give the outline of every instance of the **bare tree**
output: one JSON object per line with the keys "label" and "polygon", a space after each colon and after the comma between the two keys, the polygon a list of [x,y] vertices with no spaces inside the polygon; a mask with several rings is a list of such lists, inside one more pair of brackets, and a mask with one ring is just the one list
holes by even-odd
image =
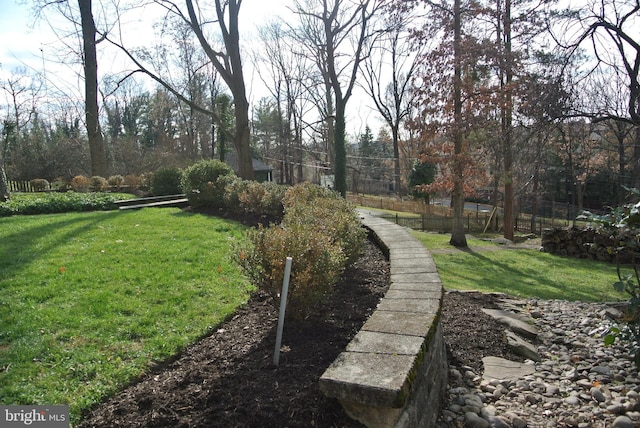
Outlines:
{"label": "bare tree", "polygon": [[[249,106],[243,72],[239,26],[239,16],[242,0],[214,0],[213,11],[206,9],[197,1],[185,0],[186,11],[170,0],[155,0],[154,3],[161,6],[168,12],[188,25],[206,55],[228,87],[233,97],[235,124],[235,131],[231,136],[237,154],[239,174],[243,179],[253,179],[254,175],[250,144],[250,129]],[[195,110],[213,117],[220,128],[227,134],[223,119],[210,107],[191,99],[168,81],[143,63],[143,59],[132,50],[124,46],[122,42],[109,38],[110,42],[122,50],[125,54],[138,68],[131,73],[141,72],[149,76],[163,87]],[[222,41],[220,48],[216,48],[207,36],[207,30],[212,26],[216,28]],[[215,19],[209,18],[212,13]]]}
{"label": "bare tree", "polygon": [[295,44],[295,40],[290,32],[286,31],[283,24],[274,22],[260,29],[260,35],[262,42],[256,55],[256,68],[261,79],[265,84],[276,104],[276,108],[280,119],[280,130],[278,138],[279,152],[278,165],[281,165],[281,182],[294,183],[294,167],[297,182],[303,181],[303,174],[302,170],[304,149],[303,144],[303,118],[308,102],[308,98],[304,96],[307,86],[305,82],[312,73],[311,69],[312,65],[304,56],[295,51],[300,49]]}
{"label": "bare tree", "polygon": [[315,58],[324,58],[326,66],[319,64],[328,89],[332,92],[335,103],[335,123],[334,132],[335,162],[334,166],[335,182],[335,190],[345,197],[347,188],[346,120],[345,116],[347,104],[352,95],[361,62],[366,58],[365,43],[372,34],[371,21],[376,12],[383,6],[385,0],[361,0],[353,2],[342,0],[307,0],[305,4],[295,1],[295,11],[306,24],[302,29],[305,33],[307,46]]}
{"label": "bare tree", "polygon": [[28,77],[26,69],[16,69],[10,73],[10,75],[0,81],[0,88],[5,98],[6,112],[5,117],[1,119],[0,136],[0,201],[8,200],[11,197],[8,185],[5,164],[10,150],[16,146],[24,128],[31,122],[36,110],[36,101],[40,94],[41,85],[36,85],[33,80]]}
{"label": "bare tree", "polygon": [[567,14],[564,23],[556,29],[555,35],[558,46],[571,56],[586,52],[591,60],[584,71],[582,83],[587,82],[601,73],[610,81],[614,79],[621,79],[625,90],[626,108],[623,115],[596,101],[592,105],[584,106],[573,114],[597,121],[608,119],[614,119],[629,123],[635,128],[635,140],[633,144],[633,177],[632,184],[636,187],[640,187],[640,42],[636,31],[640,22],[640,2],[636,0],[614,0],[606,2],[591,0],[578,9]]}
{"label": "bare tree", "polygon": [[[402,125],[411,112],[412,100],[411,96],[416,93],[409,90],[412,79],[420,60],[423,44],[410,44],[408,29],[411,21],[410,14],[395,11],[384,21],[383,32],[371,43],[370,52],[363,64],[365,88],[375,104],[376,108],[391,130],[394,159],[394,179],[396,191],[402,195],[400,153],[400,130]],[[385,77],[390,74],[390,81]]]}
{"label": "bare tree", "polygon": [[[58,36],[61,43],[69,49],[80,58],[83,66],[84,84],[84,105],[85,121],[89,146],[91,163],[91,175],[107,177],[107,165],[104,139],[100,128],[98,98],[98,66],[96,45],[104,39],[98,36],[98,31],[94,18],[92,0],[77,0],[78,10],[74,8],[69,0],[60,0],[54,1],[36,0],[38,17],[44,10],[53,9],[75,27],[80,26],[79,31],[75,31],[73,35],[78,35],[82,45],[77,50],[65,41],[65,36]],[[102,29],[101,33],[107,33],[109,29]],[[58,30],[52,27],[55,33],[58,34]]]}
{"label": "bare tree", "polygon": [[103,136],[100,127],[99,118],[98,95],[98,66],[96,48],[97,41],[96,39],[97,31],[92,12],[92,0],[78,0],[78,4],[80,12],[83,46],[83,60],[85,91],[85,116],[87,132],[89,143],[91,162],[91,174],[95,176],[107,177],[107,168],[106,155]]}

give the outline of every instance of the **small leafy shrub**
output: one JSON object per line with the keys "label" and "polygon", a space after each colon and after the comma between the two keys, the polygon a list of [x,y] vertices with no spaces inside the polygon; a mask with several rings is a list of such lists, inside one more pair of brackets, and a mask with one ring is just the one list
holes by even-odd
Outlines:
{"label": "small leafy shrub", "polygon": [[284,212],[283,199],[287,187],[273,183],[267,182],[259,183],[255,181],[243,180],[235,176],[226,176],[220,178],[218,182],[224,185],[224,207],[231,212],[239,214],[243,214],[254,213],[260,215],[268,215],[281,221]]}
{"label": "small leafy shrub", "polygon": [[282,218],[284,214],[284,207],[283,203],[284,197],[288,188],[286,186],[271,182],[264,182],[260,184],[266,189],[262,202],[265,214],[271,215],[278,218]]}
{"label": "small leafy shrub", "polygon": [[91,184],[91,180],[87,177],[80,175],[79,176],[75,176],[71,181],[71,188],[76,192],[87,192],[90,190]]}
{"label": "small leafy shrub", "polygon": [[244,185],[238,197],[240,204],[259,206],[265,211],[270,203],[275,210],[283,210],[283,205],[274,201],[287,199],[287,205],[281,225],[273,225],[250,233],[251,246],[247,249],[240,249],[237,253],[238,261],[247,274],[270,294],[276,298],[281,288],[286,257],[293,257],[291,293],[293,294],[288,303],[292,317],[303,317],[313,306],[322,303],[337,281],[347,264],[355,260],[363,250],[366,234],[351,204],[334,192],[307,184],[298,185],[288,189],[282,187],[252,182]]}
{"label": "small leafy shrub", "polygon": [[224,207],[230,212],[240,214],[244,213],[240,199],[240,195],[245,191],[249,184],[249,180],[244,180],[234,175],[226,175],[218,178],[218,184],[224,188],[224,197],[223,195]]}
{"label": "small leafy shrub", "polygon": [[222,208],[224,203],[225,180],[218,181],[218,178],[228,175],[234,175],[233,170],[226,164],[218,160],[203,160],[185,169],[181,182],[182,188],[188,199],[192,207],[209,207]]}
{"label": "small leafy shrub", "polygon": [[169,195],[174,195],[182,192],[181,185],[182,171],[176,167],[171,167],[169,168],[164,168],[160,169],[153,174],[151,181],[151,193],[156,196]]}
{"label": "small leafy shrub", "polygon": [[39,192],[41,192],[49,189],[50,186],[48,181],[45,179],[33,179],[29,182],[34,191]]}
{"label": "small leafy shrub", "polygon": [[328,236],[332,241],[340,246],[344,252],[348,263],[354,262],[362,252],[365,244],[366,236],[366,231],[361,225],[353,207],[349,202],[342,198],[331,198],[321,197],[305,203],[294,205],[287,209],[283,222],[284,226],[297,225],[316,230]]}
{"label": "small leafy shrub", "polygon": [[617,291],[626,293],[630,296],[626,310],[623,315],[622,325],[611,327],[604,340],[605,345],[612,345],[617,338],[622,340],[629,345],[636,367],[640,367],[640,286],[639,273],[636,265],[634,265],[635,274],[621,275],[618,269],[619,282],[614,283],[614,287]]}
{"label": "small leafy shrub", "polygon": [[279,296],[282,286],[287,255],[293,259],[289,287],[287,307],[287,317],[294,319],[303,319],[308,312],[318,305],[323,303],[342,273],[345,265],[345,257],[340,247],[326,235],[317,230],[309,229],[302,225],[293,225],[289,227],[274,226],[267,228],[254,229],[249,234],[251,245],[247,248],[236,251],[237,261],[249,277],[258,285],[274,298],[274,304],[279,304]]}
{"label": "small leafy shrub", "polygon": [[[636,189],[626,189],[630,192],[633,202],[614,208],[608,215],[598,216],[588,213],[585,217],[592,221],[609,234],[616,237],[619,246],[612,250],[619,254],[624,254],[626,262],[630,256],[631,263],[623,266],[618,257],[617,268],[618,280],[613,286],[617,291],[626,293],[629,297],[628,304],[621,325],[611,328],[609,332],[605,337],[605,344],[610,345],[614,343],[616,339],[621,339],[628,345],[633,356],[636,367],[640,368],[640,222],[640,192]],[[624,274],[624,269],[630,269],[632,273]]]}
{"label": "small leafy shrub", "polygon": [[255,181],[249,181],[246,186],[243,192],[238,195],[241,207],[244,212],[262,214],[264,211],[263,200],[265,199],[266,189],[259,183]]}
{"label": "small leafy shrub", "polygon": [[304,182],[289,188],[285,193],[283,199],[283,203],[285,210],[297,204],[309,203],[319,198],[324,198],[337,199],[342,197],[336,192],[331,190],[308,182]]}
{"label": "small leafy shrub", "polygon": [[95,192],[104,192],[104,191],[108,190],[109,186],[108,182],[104,177],[98,176],[92,176],[90,179],[91,182],[90,189]]}
{"label": "small leafy shrub", "polygon": [[123,176],[121,175],[111,175],[107,180],[109,185],[116,190],[119,191],[121,190],[123,185],[125,181]]}

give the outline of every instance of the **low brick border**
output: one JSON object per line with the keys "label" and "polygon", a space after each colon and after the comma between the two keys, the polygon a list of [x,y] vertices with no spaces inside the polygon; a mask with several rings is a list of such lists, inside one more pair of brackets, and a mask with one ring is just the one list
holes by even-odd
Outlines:
{"label": "low brick border", "polygon": [[368,427],[435,427],[446,389],[448,369],[444,342],[440,322],[444,290],[434,262],[426,248],[403,227],[362,211],[360,215],[362,223],[368,229],[388,256],[391,270],[390,287],[376,309],[358,333],[320,378],[320,389],[326,396],[337,398],[348,414]]}

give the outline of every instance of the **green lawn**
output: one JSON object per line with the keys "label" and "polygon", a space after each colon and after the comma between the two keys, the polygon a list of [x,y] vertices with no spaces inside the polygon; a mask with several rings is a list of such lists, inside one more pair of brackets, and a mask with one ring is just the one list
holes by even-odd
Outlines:
{"label": "green lawn", "polygon": [[[557,256],[531,249],[510,250],[493,243],[468,237],[467,244],[473,249],[469,251],[459,250],[448,244],[451,235],[419,232],[415,231],[411,233],[430,249],[445,289],[476,290],[487,292],[503,292],[517,297],[590,301],[605,301],[628,300],[628,295],[614,291],[613,283],[618,280],[615,265],[591,260],[583,260]],[[480,247],[494,247],[488,250]]]}
{"label": "green lawn", "polygon": [[75,421],[81,410],[90,406],[142,374],[153,362],[163,360],[211,330],[249,297],[250,285],[230,259],[231,246],[243,238],[244,226],[216,218],[166,208],[123,212],[117,211],[10,217],[0,219],[0,404],[69,404]]}
{"label": "green lawn", "polygon": [[[244,239],[245,227],[232,222],[170,208],[122,212],[106,211],[0,218],[0,404],[70,404],[73,421],[77,421],[82,411],[131,382],[156,362],[165,359],[210,331],[248,298],[251,286],[229,258],[233,245]],[[617,279],[614,265],[559,257],[533,250],[522,250],[460,251],[448,245],[449,235],[413,232],[430,249],[446,249],[432,252],[445,288],[504,292],[515,296],[590,301],[627,299],[613,290],[612,283]],[[469,238],[470,247],[495,246],[490,242]]]}

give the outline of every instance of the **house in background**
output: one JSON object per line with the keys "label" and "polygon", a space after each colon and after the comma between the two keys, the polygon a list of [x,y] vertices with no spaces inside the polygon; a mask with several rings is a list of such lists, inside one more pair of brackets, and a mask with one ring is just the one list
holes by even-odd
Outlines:
{"label": "house in background", "polygon": [[[253,170],[254,170],[255,180],[259,182],[273,182],[273,168],[258,159],[252,158]],[[224,162],[231,167],[236,174],[239,174],[239,171],[236,152],[226,153]]]}

